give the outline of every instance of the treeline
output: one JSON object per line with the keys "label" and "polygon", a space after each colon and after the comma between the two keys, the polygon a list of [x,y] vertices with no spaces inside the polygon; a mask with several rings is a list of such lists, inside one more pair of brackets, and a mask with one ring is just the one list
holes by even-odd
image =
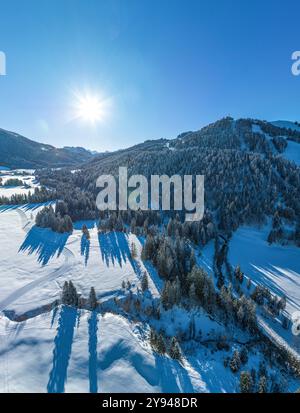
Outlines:
{"label": "treeline", "polygon": [[55,195],[53,191],[49,190],[44,187],[35,187],[32,193],[30,190],[28,194],[14,194],[10,197],[0,196],[0,205],[20,205],[36,203],[44,203],[55,199]]}
{"label": "treeline", "polygon": [[[96,208],[96,197],[99,191],[96,187],[96,179],[103,174],[110,174],[118,176],[118,166],[128,166],[128,174],[142,174],[149,179],[152,174],[180,175],[201,174],[205,175],[205,206],[211,217],[211,225],[204,220],[204,229],[199,230],[192,226],[179,229],[182,233],[194,232],[188,236],[205,243],[205,238],[210,238],[212,232],[221,231],[229,235],[241,225],[255,223],[264,224],[268,216],[273,217],[277,210],[279,198],[288,212],[287,220],[292,228],[294,225],[294,240],[296,240],[296,226],[300,218],[300,179],[299,168],[278,154],[285,144],[280,137],[284,133],[288,139],[299,135],[293,132],[274,127],[267,123],[248,119],[236,121],[230,118],[226,118],[197,132],[185,134],[182,138],[170,142],[171,151],[162,141],[141,144],[129,149],[102,156],[73,173],[67,170],[47,170],[37,171],[37,178],[44,185],[54,190],[55,197],[66,202],[72,219],[98,219],[99,213]],[[150,227],[152,218],[160,214],[153,210],[153,215],[140,212],[126,214],[120,213],[123,223],[139,230],[143,227],[146,216]],[[159,220],[164,222],[170,218],[176,218],[174,213],[165,211],[160,218],[154,218],[159,226]],[[275,145],[261,133],[253,131],[253,123],[258,125],[263,133],[267,133],[274,139]],[[284,232],[270,236],[272,241],[289,235]],[[183,212],[179,220],[183,222]]]}

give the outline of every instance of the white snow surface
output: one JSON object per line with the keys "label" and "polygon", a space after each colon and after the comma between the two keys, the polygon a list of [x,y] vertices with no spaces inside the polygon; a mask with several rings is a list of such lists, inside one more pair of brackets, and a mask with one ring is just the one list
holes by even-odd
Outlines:
{"label": "white snow surface", "polygon": [[234,233],[229,245],[229,260],[231,264],[235,266],[239,264],[243,272],[251,278],[255,283],[267,286],[272,292],[280,297],[285,295],[287,299],[287,311],[291,314],[295,311],[300,310],[300,248],[293,246],[282,246],[278,244],[268,245],[267,238],[270,229],[269,225],[262,228],[257,228],[246,226],[241,227]]}
{"label": "white snow surface", "polygon": [[[122,281],[130,281],[135,288],[143,273],[151,271],[149,278],[149,283],[153,296],[158,296],[158,277],[150,264],[146,268],[140,258],[142,247],[141,241],[134,235],[115,232],[99,235],[95,227],[90,228],[91,239],[88,243],[82,236],[81,229],[75,229],[72,234],[58,234],[48,229],[37,228],[34,224],[34,216],[39,209],[32,209],[29,205],[21,208],[7,207],[0,207],[0,248],[1,252],[0,265],[4,272],[4,276],[0,277],[0,311],[7,310],[12,310],[18,313],[23,313],[53,301],[60,297],[62,286],[65,280],[72,280],[81,294],[87,297],[91,286],[95,287],[99,299],[103,301],[115,296],[122,295]],[[130,250],[131,243],[135,243],[137,251],[137,258],[132,261]],[[77,228],[81,228],[84,221],[77,224]],[[85,222],[90,227],[95,224],[90,222]]]}
{"label": "white snow surface", "polygon": [[[71,307],[61,306],[52,311],[18,323],[11,321],[4,317],[0,317],[0,392],[103,392],[108,393],[125,392],[234,392],[238,390],[239,377],[223,366],[223,359],[227,354],[221,351],[214,352],[203,346],[189,355],[180,363],[165,356],[160,356],[153,352],[145,335],[145,327],[139,322],[130,322],[121,316],[109,313],[102,315],[84,310],[77,310]],[[254,353],[246,368],[258,367],[259,357]]]}
{"label": "white snow surface", "polygon": [[[17,194],[24,194],[28,195],[30,191],[32,194],[35,188],[40,186],[36,180],[33,174],[33,170],[15,170],[11,171],[7,171],[0,173],[0,177],[2,180],[2,186],[0,186],[0,196],[5,196],[3,197],[11,198],[12,195]],[[24,186],[9,186],[5,187],[5,184],[8,179],[18,179],[24,182]]]}
{"label": "white snow surface", "polygon": [[273,125],[278,127],[283,128],[299,131],[300,133],[300,126],[297,125],[293,122],[289,121],[279,120],[280,121],[275,121],[271,122]]}

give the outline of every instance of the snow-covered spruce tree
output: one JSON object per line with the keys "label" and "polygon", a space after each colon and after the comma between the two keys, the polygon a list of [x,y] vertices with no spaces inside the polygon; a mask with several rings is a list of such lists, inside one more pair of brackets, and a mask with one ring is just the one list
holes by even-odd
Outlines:
{"label": "snow-covered spruce tree", "polygon": [[266,376],[261,376],[258,383],[258,390],[257,388],[258,393],[267,393],[268,391],[268,385]]}
{"label": "snow-covered spruce tree", "polygon": [[166,348],[165,341],[164,337],[162,333],[160,333],[157,338],[156,346],[157,350],[158,353],[162,355],[166,353]]}
{"label": "snow-covered spruce tree", "polygon": [[252,391],[253,386],[251,374],[247,371],[243,371],[240,375],[240,392],[243,393],[251,393]]}
{"label": "snow-covered spruce tree", "polygon": [[158,334],[153,328],[151,328],[150,335],[150,344],[153,350],[158,353],[162,355],[166,353],[166,348],[165,341],[164,337],[162,333]]}
{"label": "snow-covered spruce tree", "polygon": [[238,350],[235,350],[229,364],[230,368],[231,369],[233,373],[235,373],[240,369],[241,365],[241,363],[240,354]]}
{"label": "snow-covered spruce tree", "polygon": [[180,348],[177,340],[176,337],[172,337],[170,346],[169,350],[169,354],[171,358],[178,360],[181,360],[182,357]]}
{"label": "snow-covered spruce tree", "polygon": [[88,305],[91,310],[95,310],[97,308],[98,304],[96,294],[94,287],[91,287],[88,300]]}
{"label": "snow-covered spruce tree", "polygon": [[69,304],[71,300],[69,290],[69,285],[68,281],[65,281],[63,286],[62,297],[62,304],[64,304],[69,305]]}
{"label": "snow-covered spruce tree", "polygon": [[73,281],[66,281],[64,284],[62,294],[62,304],[78,307],[78,296],[77,291],[72,282]]}
{"label": "snow-covered spruce tree", "polygon": [[73,281],[69,281],[69,288],[71,300],[71,305],[76,306],[78,306],[78,296],[77,291],[75,287],[72,282]]}
{"label": "snow-covered spruce tree", "polygon": [[243,283],[244,275],[242,271],[241,270],[240,266],[238,265],[235,269],[234,273],[236,278],[241,284]]}
{"label": "snow-covered spruce tree", "polygon": [[143,292],[147,291],[149,287],[148,278],[147,274],[145,273],[147,272],[144,272],[141,282],[141,287]]}
{"label": "snow-covered spruce tree", "polygon": [[130,248],[131,257],[132,259],[136,259],[137,257],[137,250],[136,246],[134,242],[132,242]]}
{"label": "snow-covered spruce tree", "polygon": [[145,243],[142,250],[142,260],[152,260],[153,256],[155,252],[155,245],[153,236],[149,234],[150,235],[147,235]]}

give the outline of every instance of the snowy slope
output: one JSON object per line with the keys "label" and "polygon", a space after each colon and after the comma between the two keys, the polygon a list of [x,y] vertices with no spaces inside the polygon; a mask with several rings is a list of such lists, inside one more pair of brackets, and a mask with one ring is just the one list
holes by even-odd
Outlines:
{"label": "snowy slope", "polygon": [[[0,278],[0,310],[12,310],[20,314],[51,302],[60,297],[62,286],[65,280],[72,279],[79,292],[87,297],[91,286],[95,287],[99,299],[103,301],[122,294],[122,281],[131,281],[134,290],[138,284],[144,272],[149,273],[149,285],[153,296],[157,296],[159,287],[157,277],[152,266],[148,263],[146,268],[140,258],[142,248],[141,241],[134,235],[114,232],[98,235],[96,227],[90,229],[91,238],[88,243],[83,239],[81,230],[75,229],[72,234],[58,234],[46,229],[39,228],[33,225],[34,217],[39,208],[35,209],[26,206],[22,208],[8,207],[0,207],[0,251],[1,249],[0,265],[5,275]],[[131,243],[135,243],[137,251],[136,259],[132,260],[130,250]],[[81,228],[83,223],[77,223],[76,228]],[[95,224],[87,222],[90,226]]]}
{"label": "snowy slope", "polygon": [[233,236],[229,246],[229,260],[231,264],[235,266],[239,264],[244,272],[251,277],[254,282],[267,286],[274,294],[278,294],[279,296],[286,295],[287,299],[287,310],[290,314],[297,310],[300,310],[300,249],[294,246],[283,246],[276,244],[269,245],[266,240],[270,229],[268,225],[261,229],[245,226],[238,229]]}
{"label": "snowy slope", "polygon": [[300,126],[296,125],[294,122],[288,121],[278,120],[280,121],[276,121],[270,122],[270,123],[277,127],[289,129],[299,131],[300,133]]}
{"label": "snowy slope", "polygon": [[283,154],[283,156],[287,159],[296,163],[296,165],[300,166],[300,144],[296,142],[288,140],[288,142],[287,140],[288,145]]}
{"label": "snowy slope", "polygon": [[[288,160],[293,162],[297,165],[299,166],[300,164],[300,144],[294,141],[287,139],[286,139],[287,145],[286,149],[284,151],[280,156],[281,156]],[[274,125],[279,127],[300,131],[300,127],[291,122],[285,121],[276,121],[271,123]],[[259,133],[265,136],[265,137],[269,142],[273,139],[272,138],[271,136],[263,132],[263,131],[259,125],[253,123],[252,128],[253,133]],[[271,147],[274,151],[273,145]],[[283,137],[286,138],[283,134],[282,138]]]}
{"label": "snowy slope", "polygon": [[0,392],[90,392],[188,392],[206,390],[205,383],[201,380],[201,376],[187,363],[187,371],[176,361],[154,354],[148,344],[140,336],[141,324],[132,325],[122,317],[110,314],[103,316],[66,307],[58,309],[57,313],[47,313],[21,323],[11,322],[4,318],[0,318]]}
{"label": "snowy slope", "polygon": [[[300,165],[300,144],[296,142],[288,140],[287,141],[288,145],[283,154],[284,157],[289,160],[294,162],[298,165]],[[300,126],[299,126],[292,122],[288,121],[275,121],[270,123],[274,124],[272,125],[279,127],[294,130],[300,132]]]}
{"label": "snowy slope", "polygon": [[[68,307],[60,307],[56,310],[18,323],[10,321],[4,317],[0,318],[0,392],[103,392],[107,393],[114,392],[234,392],[238,390],[239,376],[224,367],[223,360],[228,353],[221,351],[215,352],[205,346],[197,346],[194,350],[190,349],[182,364],[165,356],[160,356],[153,352],[145,336],[145,326],[140,323],[131,323],[123,317],[109,313],[102,315]],[[260,357],[254,352],[245,368],[258,367]],[[292,381],[289,386],[297,386]]]}

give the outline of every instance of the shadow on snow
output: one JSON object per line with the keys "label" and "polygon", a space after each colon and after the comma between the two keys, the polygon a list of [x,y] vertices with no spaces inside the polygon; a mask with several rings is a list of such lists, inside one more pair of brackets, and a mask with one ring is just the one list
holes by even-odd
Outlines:
{"label": "shadow on snow", "polygon": [[63,250],[70,234],[68,233],[59,234],[54,232],[49,229],[39,228],[34,225],[27,234],[25,239],[23,243],[19,248],[19,252],[28,252],[28,254],[37,254],[38,258],[38,262],[42,264],[43,266],[47,264],[51,258],[55,256],[59,257]]}
{"label": "shadow on snow", "polygon": [[71,354],[74,332],[78,310],[74,308],[63,306],[60,313],[60,317],[58,322],[57,333],[54,341],[55,345],[53,353],[53,362],[52,369],[50,373],[47,388],[48,393],[63,393],[65,390],[65,383],[67,379],[67,374],[68,366]]}
{"label": "shadow on snow", "polygon": [[84,256],[84,260],[86,266],[89,258],[90,250],[90,240],[83,234],[81,238],[81,256]]}

